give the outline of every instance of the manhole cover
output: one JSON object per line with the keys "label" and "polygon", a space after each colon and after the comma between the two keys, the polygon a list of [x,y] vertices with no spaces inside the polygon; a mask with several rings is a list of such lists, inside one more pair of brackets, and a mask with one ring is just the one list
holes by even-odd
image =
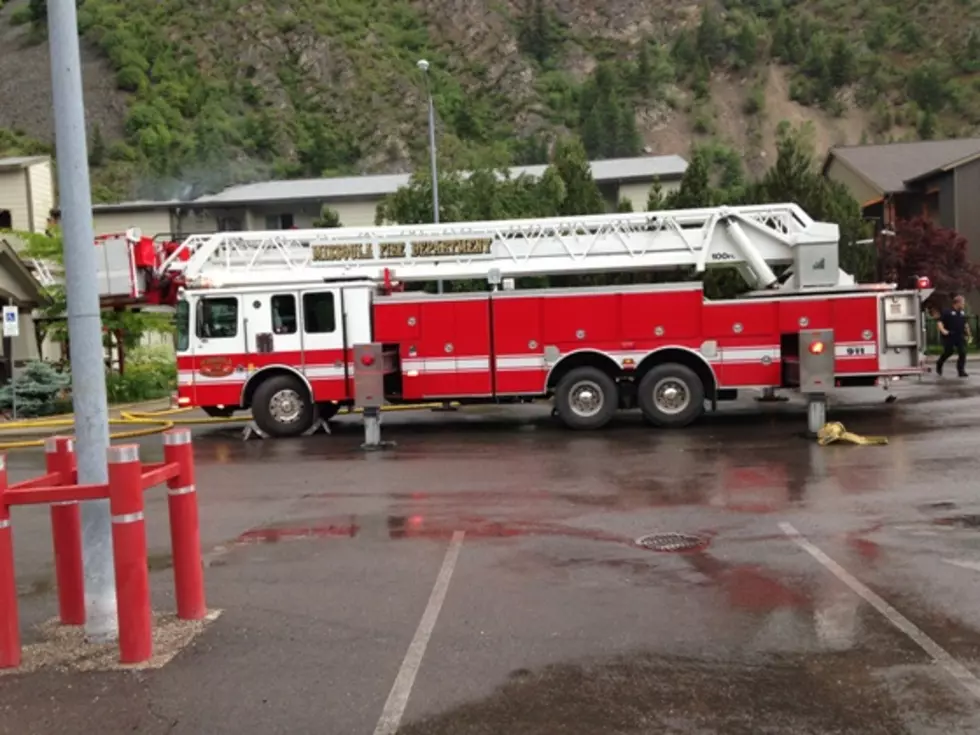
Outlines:
{"label": "manhole cover", "polygon": [[706,540],[696,535],[671,532],[645,535],[636,540],[637,545],[650,550],[662,552],[675,552],[692,550],[706,545]]}

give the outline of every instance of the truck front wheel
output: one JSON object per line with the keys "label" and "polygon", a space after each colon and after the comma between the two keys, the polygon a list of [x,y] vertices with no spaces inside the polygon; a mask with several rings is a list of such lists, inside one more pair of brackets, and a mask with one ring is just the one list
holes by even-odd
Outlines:
{"label": "truck front wheel", "polygon": [[562,422],[569,428],[579,430],[588,430],[602,428],[612,419],[618,408],[619,399],[616,383],[610,376],[601,370],[591,367],[581,367],[572,370],[559,381],[555,395],[555,411]]}
{"label": "truck front wheel", "polygon": [[314,418],[314,405],[305,386],[297,378],[286,375],[275,375],[262,382],[256,390],[252,402],[252,412],[254,421],[262,431],[271,436],[278,437],[288,437],[300,435],[312,426]]}
{"label": "truck front wheel", "polygon": [[638,389],[638,401],[645,420],[655,426],[668,427],[679,427],[688,425],[697,419],[704,411],[705,390],[701,380],[693,370],[681,364],[669,363],[652,368],[641,380]]}

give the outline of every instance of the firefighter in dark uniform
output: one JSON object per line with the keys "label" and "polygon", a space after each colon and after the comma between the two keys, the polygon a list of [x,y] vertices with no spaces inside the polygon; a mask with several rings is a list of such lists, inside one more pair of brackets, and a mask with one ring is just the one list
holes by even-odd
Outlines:
{"label": "firefighter in dark uniform", "polygon": [[953,298],[952,308],[943,311],[936,325],[941,335],[944,349],[936,364],[936,373],[941,376],[944,363],[955,351],[958,355],[957,364],[957,371],[960,378],[969,377],[965,371],[967,342],[970,336],[969,330],[964,309],[964,298],[958,295]]}

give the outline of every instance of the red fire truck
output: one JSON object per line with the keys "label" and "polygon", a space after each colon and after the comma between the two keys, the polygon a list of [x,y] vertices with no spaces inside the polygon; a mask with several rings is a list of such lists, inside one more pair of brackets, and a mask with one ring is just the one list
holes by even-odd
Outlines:
{"label": "red fire truck", "polygon": [[[638,408],[649,423],[663,427],[685,426],[741,390],[797,389],[820,404],[834,387],[866,386],[923,372],[921,302],[930,292],[925,281],[911,291],[889,284],[858,284],[838,267],[838,225],[814,221],[795,204],[764,205],[507,221],[306,230],[227,232],[190,237],[161,257],[139,282],[124,285],[144,301],[176,303],[178,331],[179,402],[218,416],[249,408],[261,433],[278,437],[302,434],[343,407],[423,402],[500,403],[552,398],[556,415],[571,429],[599,429],[620,409]],[[734,300],[706,301],[700,282],[561,288],[516,288],[524,278],[691,268],[697,272],[716,267],[735,267],[753,290]],[[485,290],[434,294],[403,288],[408,283],[482,279]]]}

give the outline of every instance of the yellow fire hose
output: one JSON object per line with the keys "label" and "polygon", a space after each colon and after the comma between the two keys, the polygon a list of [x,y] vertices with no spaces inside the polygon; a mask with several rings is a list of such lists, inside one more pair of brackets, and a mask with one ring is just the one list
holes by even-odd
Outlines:
{"label": "yellow fire hose", "polygon": [[864,436],[855,434],[846,430],[843,424],[839,422],[826,423],[818,432],[817,435],[818,444],[822,446],[837,442],[845,442],[858,445],[888,445],[888,438],[881,436]]}
{"label": "yellow fire hose", "polygon": [[[150,412],[129,411],[124,409],[140,404],[129,404],[111,409],[119,411],[119,418],[109,418],[110,426],[144,427],[115,432],[109,435],[112,440],[137,438],[160,433],[177,425],[210,425],[248,422],[252,420],[251,414],[227,417],[183,417],[194,408],[173,408]],[[18,430],[55,429],[73,428],[74,420],[71,414],[57,416],[0,423],[0,433],[17,434]],[[38,439],[26,439],[18,441],[0,442],[0,450],[4,450],[43,447],[46,437]],[[383,412],[429,409],[440,407],[443,403],[428,403],[426,404],[394,405],[382,407]],[[362,413],[362,409],[342,409],[337,415]],[[51,436],[59,432],[52,430]]]}

